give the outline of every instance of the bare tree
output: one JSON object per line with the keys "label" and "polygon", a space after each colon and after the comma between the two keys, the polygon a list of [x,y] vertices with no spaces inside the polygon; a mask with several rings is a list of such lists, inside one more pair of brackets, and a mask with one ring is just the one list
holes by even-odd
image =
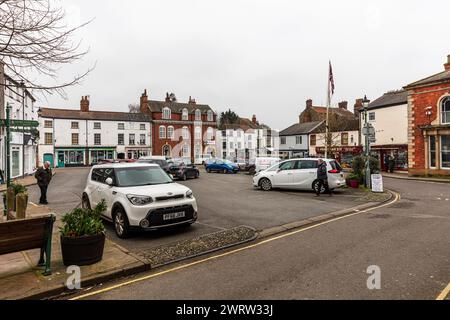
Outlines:
{"label": "bare tree", "polygon": [[[24,82],[27,89],[39,89],[47,93],[57,92],[64,97],[64,88],[77,84],[93,69],[91,68],[80,74],[74,76],[72,80],[58,83],[57,78],[61,66],[71,64],[81,59],[87,54],[88,50],[82,50],[79,42],[72,41],[75,32],[90,22],[90,21],[74,27],[69,27],[65,21],[65,12],[61,7],[55,6],[53,0],[0,0],[0,63],[4,64],[6,73],[16,80]],[[34,80],[29,74],[37,74],[41,80]],[[55,81],[54,85],[43,83],[51,79]]]}
{"label": "bare tree", "polygon": [[140,113],[140,105],[136,103],[133,103],[128,105],[129,111],[131,113]]}

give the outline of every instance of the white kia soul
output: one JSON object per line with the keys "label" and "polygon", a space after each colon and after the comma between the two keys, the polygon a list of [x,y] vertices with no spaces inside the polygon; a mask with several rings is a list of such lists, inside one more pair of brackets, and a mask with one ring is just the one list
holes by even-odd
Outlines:
{"label": "white kia soul", "polygon": [[107,210],[104,214],[104,218],[114,222],[115,230],[118,237],[127,238],[133,229],[153,230],[165,227],[186,224],[193,224],[197,219],[197,205],[195,197],[190,189],[173,181],[171,177],[162,170],[159,165],[139,163],[119,163],[94,166],[89,174],[86,187],[82,197],[82,207],[87,208],[92,208],[105,199],[107,206]]}
{"label": "white kia soul", "polygon": [[[302,159],[293,159],[282,162],[264,171],[257,173],[253,179],[253,185],[265,191],[269,191],[273,188],[280,188],[306,190],[317,190],[319,186],[319,182],[317,178],[318,159],[314,158],[306,158]],[[338,162],[332,159],[328,159],[324,160],[327,164],[329,188],[333,190],[337,188],[344,187],[346,183],[342,169]],[[324,188],[320,191],[324,192]]]}

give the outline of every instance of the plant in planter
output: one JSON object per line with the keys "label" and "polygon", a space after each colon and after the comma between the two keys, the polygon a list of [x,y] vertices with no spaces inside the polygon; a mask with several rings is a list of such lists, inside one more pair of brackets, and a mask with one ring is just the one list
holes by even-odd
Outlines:
{"label": "plant in planter", "polygon": [[361,176],[357,174],[353,173],[348,176],[349,184],[349,186],[356,189],[359,188],[360,182],[361,180]]}
{"label": "plant in planter", "polygon": [[[20,184],[16,183],[11,183],[9,189],[14,198],[9,202],[11,207],[9,209],[14,212],[18,211],[17,199],[20,194],[20,211],[24,213],[26,212],[28,201],[28,191],[26,187]],[[8,204],[8,192],[4,192],[3,195],[3,199],[4,207],[6,208]]]}
{"label": "plant in planter", "polygon": [[61,235],[61,246],[64,265],[68,266],[73,265],[81,266],[94,264],[102,260],[105,241],[105,228],[100,215],[108,208],[104,200],[93,209],[87,209],[77,208],[66,214],[62,219],[63,225],[60,229]]}

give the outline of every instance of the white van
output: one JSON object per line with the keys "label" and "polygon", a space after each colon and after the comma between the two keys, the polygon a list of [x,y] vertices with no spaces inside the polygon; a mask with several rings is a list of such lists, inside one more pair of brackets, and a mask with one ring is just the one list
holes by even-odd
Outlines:
{"label": "white van", "polygon": [[263,171],[277,164],[281,161],[281,159],[276,157],[259,157],[252,160],[251,159],[249,165],[250,169],[249,171],[252,175],[253,174]]}
{"label": "white van", "polygon": [[139,160],[166,160],[168,159],[164,156],[143,156],[145,157],[140,157]]}

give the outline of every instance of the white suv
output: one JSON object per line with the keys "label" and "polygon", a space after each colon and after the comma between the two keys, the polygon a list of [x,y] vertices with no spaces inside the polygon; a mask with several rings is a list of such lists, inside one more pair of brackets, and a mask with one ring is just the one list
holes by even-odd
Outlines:
{"label": "white suv", "polygon": [[[317,178],[318,159],[314,158],[307,158],[303,159],[293,159],[282,162],[264,171],[257,173],[253,179],[253,185],[265,191],[269,191],[273,188],[280,188],[306,190],[317,190],[319,186],[319,182]],[[328,182],[331,190],[345,186],[346,182],[340,165],[336,160],[328,159],[326,161],[328,172]],[[324,188],[320,191],[324,192]]]}
{"label": "white suv", "polygon": [[89,174],[86,187],[82,197],[82,206],[86,208],[95,207],[100,201],[105,200],[108,208],[103,217],[114,222],[116,234],[120,238],[127,238],[133,229],[151,230],[183,224],[193,224],[197,219],[197,204],[191,189],[176,183],[156,164],[134,163],[120,163],[94,166]]}

